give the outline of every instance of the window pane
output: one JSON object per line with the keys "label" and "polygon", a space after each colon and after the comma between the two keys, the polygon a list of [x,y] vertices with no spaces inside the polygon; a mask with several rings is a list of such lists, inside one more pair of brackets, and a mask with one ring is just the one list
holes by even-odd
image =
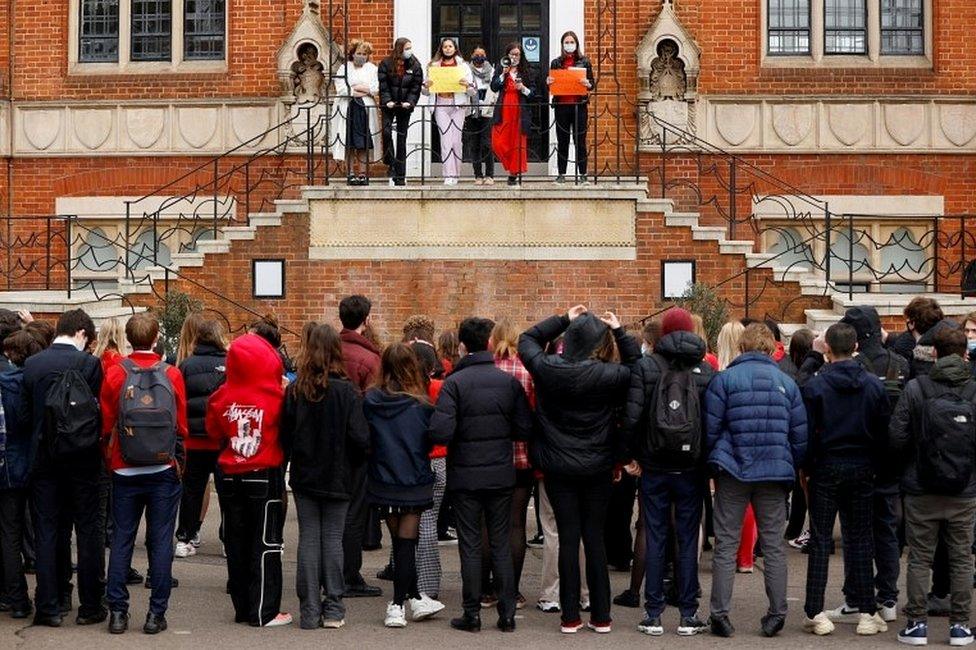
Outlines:
{"label": "window pane", "polygon": [[118,62],[119,18],[119,0],[83,0],[81,4],[81,13],[79,43],[79,62]]}
{"label": "window pane", "polygon": [[825,21],[824,48],[826,54],[864,54],[866,50],[866,9],[865,0],[825,0]]}
{"label": "window pane", "polygon": [[768,0],[768,53],[773,54],[809,54],[809,29],[810,13],[809,0]]}
{"label": "window pane", "polygon": [[501,5],[499,8],[499,28],[503,30],[514,30],[518,28],[518,6],[509,4],[507,5]]}
{"label": "window pane", "polygon": [[534,3],[523,3],[522,8],[522,18],[520,26],[523,32],[538,32],[541,28],[542,18],[541,5]]}
{"label": "window pane", "polygon": [[460,28],[460,11],[458,5],[447,5],[445,4],[440,6],[440,28],[442,32],[457,32]]}
{"label": "window pane", "polygon": [[171,57],[172,9],[172,0],[131,0],[132,19],[131,24],[131,61],[169,61]]}
{"label": "window pane", "polygon": [[224,58],[225,28],[225,0],[185,0],[184,11],[184,57],[188,60],[219,60]]}
{"label": "window pane", "polygon": [[480,34],[482,27],[481,23],[482,11],[481,6],[471,6],[469,5],[462,8],[462,31],[476,33]]}
{"label": "window pane", "polygon": [[882,54],[892,54],[899,55],[924,53],[923,33],[924,21],[922,0],[881,0],[881,41]]}

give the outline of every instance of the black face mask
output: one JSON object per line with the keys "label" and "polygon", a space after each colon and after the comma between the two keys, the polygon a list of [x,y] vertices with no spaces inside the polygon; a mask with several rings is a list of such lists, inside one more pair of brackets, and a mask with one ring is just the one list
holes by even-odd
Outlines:
{"label": "black face mask", "polygon": [[472,62],[480,66],[481,65],[486,62],[486,57],[478,55],[472,58]]}

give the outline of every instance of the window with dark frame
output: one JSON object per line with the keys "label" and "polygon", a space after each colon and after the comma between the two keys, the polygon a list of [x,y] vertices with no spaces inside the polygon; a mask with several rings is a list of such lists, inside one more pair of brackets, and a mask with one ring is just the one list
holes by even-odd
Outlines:
{"label": "window with dark frame", "polygon": [[866,0],[825,0],[824,7],[824,54],[867,54],[867,15]]}
{"label": "window with dark frame", "polygon": [[131,0],[131,45],[130,60],[135,61],[170,61],[172,56],[172,6],[173,0]]}
{"label": "window with dark frame", "polygon": [[80,24],[78,62],[117,62],[119,54],[119,0],[83,0],[80,4]]}
{"label": "window with dark frame", "polygon": [[810,0],[768,0],[767,51],[770,55],[802,55],[810,53]]}
{"label": "window with dark frame", "polygon": [[184,60],[220,60],[224,58],[225,40],[225,0],[184,0]]}
{"label": "window with dark frame", "polygon": [[924,55],[924,17],[923,0],[881,0],[880,20],[881,24],[881,55]]}

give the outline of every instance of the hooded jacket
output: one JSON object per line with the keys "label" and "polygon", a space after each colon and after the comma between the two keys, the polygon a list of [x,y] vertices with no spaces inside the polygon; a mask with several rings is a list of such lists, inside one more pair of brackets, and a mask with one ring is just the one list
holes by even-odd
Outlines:
{"label": "hooded jacket", "polygon": [[881,381],[852,358],[825,365],[822,371],[805,385],[802,392],[807,411],[808,433],[808,452],[805,467],[812,470],[826,465],[849,464],[878,466],[885,455],[890,411],[888,399]]}
{"label": "hooded jacket", "polygon": [[25,398],[23,382],[23,370],[12,365],[10,369],[0,373],[0,392],[4,415],[4,429],[0,434],[0,490],[22,488],[26,486],[34,458],[35,451],[32,438],[32,433],[29,421],[23,417],[27,413],[22,402]]}
{"label": "hooded jacket", "polygon": [[346,374],[361,392],[365,392],[372,384],[378,375],[380,368],[380,354],[374,344],[360,334],[353,330],[343,329],[340,333],[341,345]]}
{"label": "hooded jacket", "polygon": [[216,432],[223,444],[223,450],[218,459],[218,465],[225,474],[238,474],[281,467],[284,457],[279,441],[279,428],[283,397],[282,381],[283,365],[277,351],[264,339],[254,334],[246,334],[233,341],[228,350],[225,383],[213,393],[207,405],[206,426],[208,432]]}
{"label": "hooded jacket", "polygon": [[[567,316],[553,316],[539,323],[521,335],[518,346],[519,355],[534,381],[537,401],[535,434],[530,444],[530,454],[533,466],[544,472],[570,476],[590,476],[612,470],[615,462],[624,460],[627,453],[614,418],[625,403],[632,368],[641,357],[639,344],[621,328],[612,331],[620,352],[621,363],[610,363],[591,359],[591,354],[604,340],[607,326],[591,314],[583,314],[571,322]],[[545,346],[565,332],[563,354],[546,355]]]}
{"label": "hooded jacket", "polygon": [[427,432],[434,407],[409,395],[393,393],[375,387],[365,394],[364,413],[370,429],[370,450],[367,466],[367,497],[372,504],[384,506],[424,506],[432,502],[434,477],[430,464],[429,455],[432,445]]}
{"label": "hooded jacket", "polygon": [[281,430],[282,447],[290,461],[289,484],[294,491],[315,497],[347,501],[352,497],[353,472],[364,463],[369,437],[369,430],[363,412],[362,398],[357,387],[346,379],[330,375],[324,396],[319,401],[311,401],[298,392],[294,383],[287,389],[283,410]]}
{"label": "hooded jacket", "polygon": [[955,321],[947,319],[938,322],[919,338],[916,346],[913,351],[913,356],[910,362],[910,374],[912,378],[927,375],[931,372],[936,360],[934,342],[936,334],[946,328],[953,329],[957,329],[958,325]]}
{"label": "hooded jacket", "polygon": [[714,470],[726,472],[741,482],[777,482],[791,484],[795,481],[795,469],[801,467],[805,458],[807,442],[807,417],[800,391],[795,382],[780,371],[771,357],[759,352],[748,352],[739,356],[709,384],[705,397],[708,463]]}
{"label": "hooded jacket", "polygon": [[207,403],[210,397],[225,380],[226,362],[226,352],[215,347],[207,345],[196,345],[192,355],[180,363],[179,370],[183,376],[186,388],[189,435],[186,441],[187,451],[220,451],[222,444],[218,431],[208,432],[205,426]]}
{"label": "hooded jacket", "polygon": [[[918,479],[916,442],[921,425],[922,407],[924,399],[922,389],[917,378],[908,383],[891,419],[889,432],[891,453],[894,457],[904,463],[901,485],[902,491],[907,494],[916,495],[927,494]],[[968,365],[959,355],[951,355],[937,360],[928,376],[937,384],[946,389],[961,393],[966,384],[972,380]],[[976,497],[976,473],[965,490],[956,496],[969,498]]]}
{"label": "hooded jacket", "polygon": [[[701,459],[690,465],[686,456],[669,457],[663,453],[651,454],[649,447],[651,409],[662,373],[659,362],[649,356],[643,356],[633,368],[625,413],[624,425],[632,455],[644,468],[653,471],[675,472],[692,470],[699,466]],[[692,332],[676,331],[662,337],[655,346],[654,352],[662,357],[673,370],[691,370],[695,384],[698,389],[700,402],[704,405],[704,395],[709,382],[715,374],[712,368],[704,359],[706,348],[705,342]],[[704,437],[704,416],[702,416],[702,431]],[[702,440],[702,449],[706,448]]]}
{"label": "hooded jacket", "polygon": [[430,436],[435,444],[448,445],[447,466],[447,490],[496,490],[514,487],[516,476],[513,461],[513,440],[529,438],[532,424],[531,414],[525,392],[518,380],[496,367],[492,352],[484,351],[468,355],[460,360],[453,373],[444,381],[430,425]]}

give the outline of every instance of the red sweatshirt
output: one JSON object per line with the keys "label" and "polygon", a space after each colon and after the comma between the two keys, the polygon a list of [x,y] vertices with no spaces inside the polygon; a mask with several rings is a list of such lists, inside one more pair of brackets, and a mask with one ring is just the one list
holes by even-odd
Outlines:
{"label": "red sweatshirt", "polygon": [[284,394],[282,385],[283,365],[277,352],[265,339],[253,334],[245,334],[232,342],[227,354],[225,383],[209,398],[205,423],[208,433],[214,432],[225,444],[218,460],[219,467],[228,475],[280,467],[285,459],[279,443],[279,423]]}
{"label": "red sweatshirt", "polygon": [[[126,377],[126,371],[121,365],[121,357],[119,362],[109,368],[105,375],[100,392],[100,405],[102,416],[102,439],[109,471],[131,467],[123,460],[120,449],[114,438],[121,396]],[[177,434],[185,441],[188,435],[185,385],[181,373],[174,366],[168,366],[166,372],[174,391],[177,410]],[[128,357],[140,367],[147,368],[161,362],[161,357],[154,353],[138,351]]]}

